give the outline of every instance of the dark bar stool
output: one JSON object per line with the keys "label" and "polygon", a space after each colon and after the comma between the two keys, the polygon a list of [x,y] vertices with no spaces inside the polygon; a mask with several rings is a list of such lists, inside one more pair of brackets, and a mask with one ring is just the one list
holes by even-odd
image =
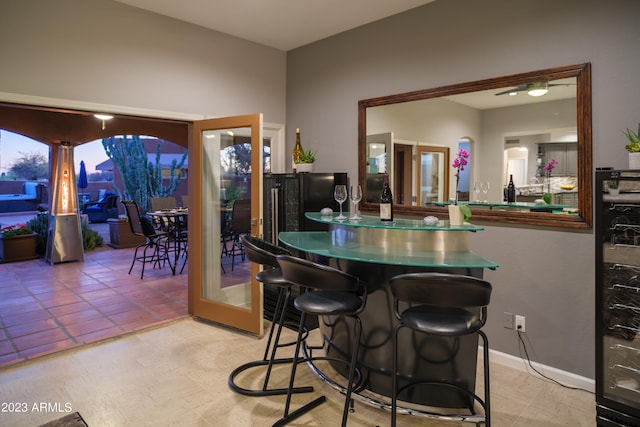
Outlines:
{"label": "dark bar stool", "polygon": [[[395,427],[398,395],[408,388],[423,384],[452,387],[470,397],[469,410],[475,415],[474,404],[475,400],[483,407],[485,414],[485,426],[490,427],[489,353],[488,340],[481,328],[485,325],[492,288],[491,284],[481,279],[461,275],[438,273],[411,273],[396,276],[391,279],[390,286],[394,299],[395,313],[400,323],[394,328],[393,341],[393,358],[391,426]],[[484,364],[484,401],[472,391],[461,385],[435,378],[407,378],[407,383],[398,389],[398,357],[397,338],[399,330],[405,327],[410,328],[415,331],[440,337],[459,337],[477,333],[483,338]],[[399,308],[400,302],[406,302],[411,305],[401,312]]]}
{"label": "dark bar stool", "polygon": [[[274,427],[284,425],[321,404],[327,399],[324,395],[306,404],[293,412],[289,413],[297,366],[300,361],[331,360],[347,363],[349,367],[342,421],[342,427],[346,426],[349,411],[351,403],[351,395],[354,388],[354,382],[362,329],[361,322],[358,315],[365,307],[367,294],[366,289],[356,277],[331,267],[286,255],[281,255],[276,257],[282,270],[283,276],[288,282],[304,287],[308,290],[294,299],[294,306],[302,313],[300,321],[289,386],[283,417],[275,423]],[[347,316],[355,319],[355,335],[353,339],[352,357],[348,363],[341,359],[326,357],[310,357],[306,359],[299,359],[300,346],[303,340],[305,314],[312,314],[320,316]],[[361,379],[359,374],[359,383]]]}
{"label": "dark bar stool", "polygon": [[[275,255],[290,255],[289,251],[284,248],[274,245],[266,241],[250,235],[241,235],[240,240],[245,252],[250,261],[266,267],[256,275],[256,279],[264,285],[270,285],[278,288],[278,298],[275,306],[268,338],[264,354],[262,359],[246,363],[233,370],[228,379],[228,383],[231,389],[238,393],[249,396],[266,396],[288,394],[289,388],[268,389],[268,385],[273,365],[293,362],[293,358],[276,358],[276,353],[279,348],[295,345],[296,341],[280,343],[280,339],[282,328],[285,324],[285,318],[288,304],[291,294],[291,283],[285,280]],[[239,374],[249,369],[266,365],[267,367],[261,390],[246,389],[236,384],[235,379]],[[303,393],[313,391],[313,387],[301,387],[293,389],[293,393]],[[308,331],[304,330],[303,339],[307,337]]]}

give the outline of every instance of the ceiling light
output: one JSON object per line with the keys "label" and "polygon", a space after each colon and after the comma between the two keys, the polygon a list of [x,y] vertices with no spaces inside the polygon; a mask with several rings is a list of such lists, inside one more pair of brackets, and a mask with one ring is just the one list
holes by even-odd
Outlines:
{"label": "ceiling light", "polygon": [[531,96],[532,96],[536,97],[545,95],[548,91],[548,83],[546,82],[541,82],[537,83],[534,83],[530,85],[527,91],[527,93]]}
{"label": "ceiling light", "polygon": [[94,118],[95,117],[100,120],[110,120],[114,117],[112,115],[102,114],[94,114]]}
{"label": "ceiling light", "polygon": [[102,121],[102,130],[106,130],[104,129],[106,128],[105,121],[113,119],[113,117],[112,115],[96,113],[95,115],[94,113],[94,117]]}

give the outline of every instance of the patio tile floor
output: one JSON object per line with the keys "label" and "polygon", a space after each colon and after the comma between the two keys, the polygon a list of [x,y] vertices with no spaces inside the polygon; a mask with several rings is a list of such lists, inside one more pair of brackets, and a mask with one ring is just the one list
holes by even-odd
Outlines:
{"label": "patio tile floor", "polygon": [[[170,268],[145,268],[144,278],[140,279],[140,264],[136,262],[131,275],[127,274],[136,248],[114,249],[108,246],[109,238],[108,223],[89,225],[104,238],[104,246],[84,253],[85,262],[60,263],[52,266],[42,259],[12,263],[0,264],[0,369],[60,351],[116,337],[188,316],[188,267],[180,274],[172,275]],[[231,271],[231,258],[224,257],[223,263],[227,273],[222,276],[222,287],[244,282],[250,277],[250,262],[236,259],[235,270]],[[35,213],[0,214],[0,225],[24,222],[33,217]]]}
{"label": "patio tile floor", "polygon": [[0,264],[0,276],[2,280],[0,287],[0,369],[52,353],[111,338],[153,326],[165,322],[188,316],[187,303],[187,270],[173,277],[169,268],[157,269],[145,269],[144,280],[139,277],[139,265],[128,275],[134,249],[113,249],[105,246],[96,250],[85,252],[85,262],[60,263],[52,266],[41,259],[16,263]]}

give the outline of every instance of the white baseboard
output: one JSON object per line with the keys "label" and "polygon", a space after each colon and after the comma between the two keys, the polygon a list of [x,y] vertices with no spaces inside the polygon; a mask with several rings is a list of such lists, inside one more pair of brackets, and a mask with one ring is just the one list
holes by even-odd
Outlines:
{"label": "white baseboard", "polygon": [[[531,364],[534,368],[546,376],[560,383],[569,387],[579,388],[590,392],[595,393],[595,380],[535,362],[532,361]],[[528,362],[524,359],[505,353],[489,349],[491,363],[495,363],[521,371],[531,373],[534,377],[542,378],[528,366]],[[482,351],[482,346],[479,346],[478,358],[481,360],[483,356]]]}

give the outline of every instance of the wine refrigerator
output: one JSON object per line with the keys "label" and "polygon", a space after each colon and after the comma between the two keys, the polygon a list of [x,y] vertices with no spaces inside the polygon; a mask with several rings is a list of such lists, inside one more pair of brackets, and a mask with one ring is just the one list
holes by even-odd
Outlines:
{"label": "wine refrigerator", "polygon": [[[316,212],[328,207],[336,211],[340,208],[334,197],[334,187],[339,184],[348,185],[348,178],[347,173],[340,173],[301,173],[267,174],[263,175],[263,227],[264,239],[275,244],[279,244],[278,233],[285,231],[316,231],[329,230],[327,225],[312,221],[305,217],[305,212]],[[263,291],[264,318],[268,319],[272,318],[278,296],[279,289],[265,285]],[[285,322],[284,326],[298,325],[300,318],[300,313],[293,305],[293,299],[300,294],[300,288],[295,285],[292,289],[292,297],[288,304]],[[305,326],[309,331],[318,327],[318,320],[316,316],[306,316]],[[344,208],[348,210],[348,202],[344,202]],[[297,331],[297,326],[292,327]]]}
{"label": "wine refrigerator", "polygon": [[596,414],[598,426],[627,426],[640,427],[640,170],[596,170],[595,200],[596,262]]}

